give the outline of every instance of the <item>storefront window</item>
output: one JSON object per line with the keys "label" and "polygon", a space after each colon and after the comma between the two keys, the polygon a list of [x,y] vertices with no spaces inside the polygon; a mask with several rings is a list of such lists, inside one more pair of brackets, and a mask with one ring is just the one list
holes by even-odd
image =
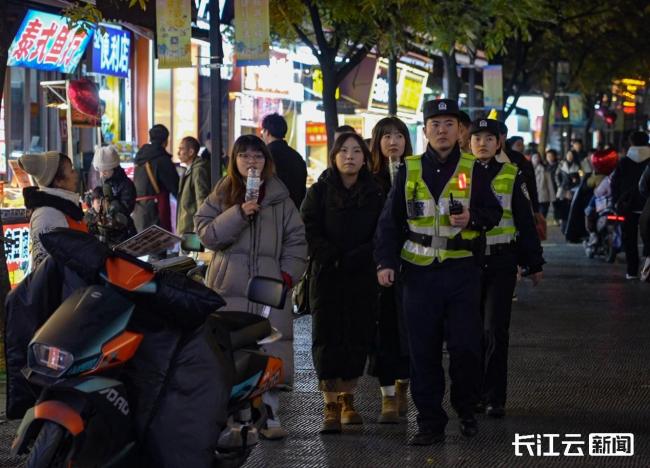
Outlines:
{"label": "storefront window", "polygon": [[[11,104],[11,110],[10,115],[12,116],[10,128],[10,135],[8,139],[8,153],[14,157],[20,156],[24,150],[24,120],[23,118],[25,109],[24,98],[25,73],[26,69],[23,68],[11,68],[11,96],[10,100]],[[15,152],[18,154],[13,154]]]}
{"label": "storefront window", "polygon": [[166,126],[172,132],[171,103],[171,70],[163,69],[157,69],[157,62],[154,71],[154,124],[161,124]]}
{"label": "storefront window", "polygon": [[29,134],[30,141],[29,144],[29,151],[34,152],[40,152],[44,151],[44,142],[41,133],[42,133],[41,116],[41,105],[39,79],[38,80],[40,72],[36,70],[30,69],[26,71],[29,73],[29,116],[30,121]]}

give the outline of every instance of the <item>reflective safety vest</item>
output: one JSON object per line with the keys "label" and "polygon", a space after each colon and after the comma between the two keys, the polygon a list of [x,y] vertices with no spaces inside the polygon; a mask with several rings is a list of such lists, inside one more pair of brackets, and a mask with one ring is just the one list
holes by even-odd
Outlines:
{"label": "reflective safety vest", "polygon": [[450,259],[472,257],[472,240],[480,236],[479,232],[451,226],[449,214],[449,197],[451,193],[455,201],[462,203],[465,208],[469,208],[471,189],[471,179],[475,158],[469,154],[462,153],[452,176],[447,182],[437,204],[422,176],[422,156],[407,156],[405,160],[407,174],[405,188],[409,233],[401,251],[401,259],[420,266],[430,265],[436,259],[441,262]]}
{"label": "reflective safety vest", "polygon": [[517,166],[511,163],[504,163],[499,172],[493,180],[492,185],[494,191],[501,205],[503,212],[501,219],[498,225],[486,233],[486,243],[488,246],[502,244],[507,244],[514,242],[516,233],[512,211],[512,196],[514,188],[514,183],[518,170]]}

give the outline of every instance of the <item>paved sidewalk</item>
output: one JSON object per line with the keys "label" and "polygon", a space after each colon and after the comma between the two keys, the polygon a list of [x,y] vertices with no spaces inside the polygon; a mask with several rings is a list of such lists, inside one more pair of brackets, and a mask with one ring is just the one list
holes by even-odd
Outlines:
{"label": "paved sidewalk", "polygon": [[[610,265],[586,258],[581,246],[565,244],[553,229],[553,238],[545,246],[547,264],[543,285],[534,289],[526,282],[519,284],[512,317],[508,416],[503,420],[490,420],[482,416],[479,421],[480,434],[469,441],[459,435],[457,420],[451,411],[446,443],[437,446],[420,448],[406,446],[405,442],[415,429],[415,412],[411,405],[407,424],[388,426],[376,424],[381,401],[377,383],[371,378],[362,378],[356,401],[366,424],[362,426],[348,426],[342,435],[318,435],[323,406],[310,356],[310,317],[295,321],[296,383],[294,392],[283,394],[282,421],[291,434],[287,441],[263,442],[255,450],[246,467],[403,467],[450,466],[477,467],[563,466],[650,467],[650,349],[650,284],[625,281],[623,264]],[[635,455],[631,457],[515,457],[512,443],[516,434],[560,434],[555,449],[563,450],[559,440],[567,440],[565,434],[582,434],[582,441],[595,432],[633,432],[635,437]],[[17,421],[0,425],[0,467],[20,465],[17,461],[8,459],[7,453]]]}

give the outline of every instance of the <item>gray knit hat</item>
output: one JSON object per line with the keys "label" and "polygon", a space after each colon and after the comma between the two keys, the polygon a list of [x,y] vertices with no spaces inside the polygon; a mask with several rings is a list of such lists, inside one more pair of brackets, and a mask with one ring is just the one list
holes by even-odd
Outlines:
{"label": "gray knit hat", "polygon": [[20,167],[33,177],[38,185],[41,187],[46,187],[50,185],[55,178],[59,165],[60,157],[60,153],[55,151],[44,152],[46,153],[23,154],[18,160]]}

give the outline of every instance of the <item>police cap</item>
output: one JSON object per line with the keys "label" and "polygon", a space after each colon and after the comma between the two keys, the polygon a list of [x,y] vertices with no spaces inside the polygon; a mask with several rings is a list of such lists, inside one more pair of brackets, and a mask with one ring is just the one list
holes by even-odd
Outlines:
{"label": "police cap", "polygon": [[488,132],[494,135],[498,139],[500,135],[499,121],[490,119],[476,119],[472,124],[470,130],[470,136],[482,132]]}
{"label": "police cap", "polygon": [[447,99],[437,99],[425,102],[423,106],[423,119],[425,123],[429,118],[444,115],[450,115],[458,118],[460,117],[460,113],[457,102],[455,100]]}

